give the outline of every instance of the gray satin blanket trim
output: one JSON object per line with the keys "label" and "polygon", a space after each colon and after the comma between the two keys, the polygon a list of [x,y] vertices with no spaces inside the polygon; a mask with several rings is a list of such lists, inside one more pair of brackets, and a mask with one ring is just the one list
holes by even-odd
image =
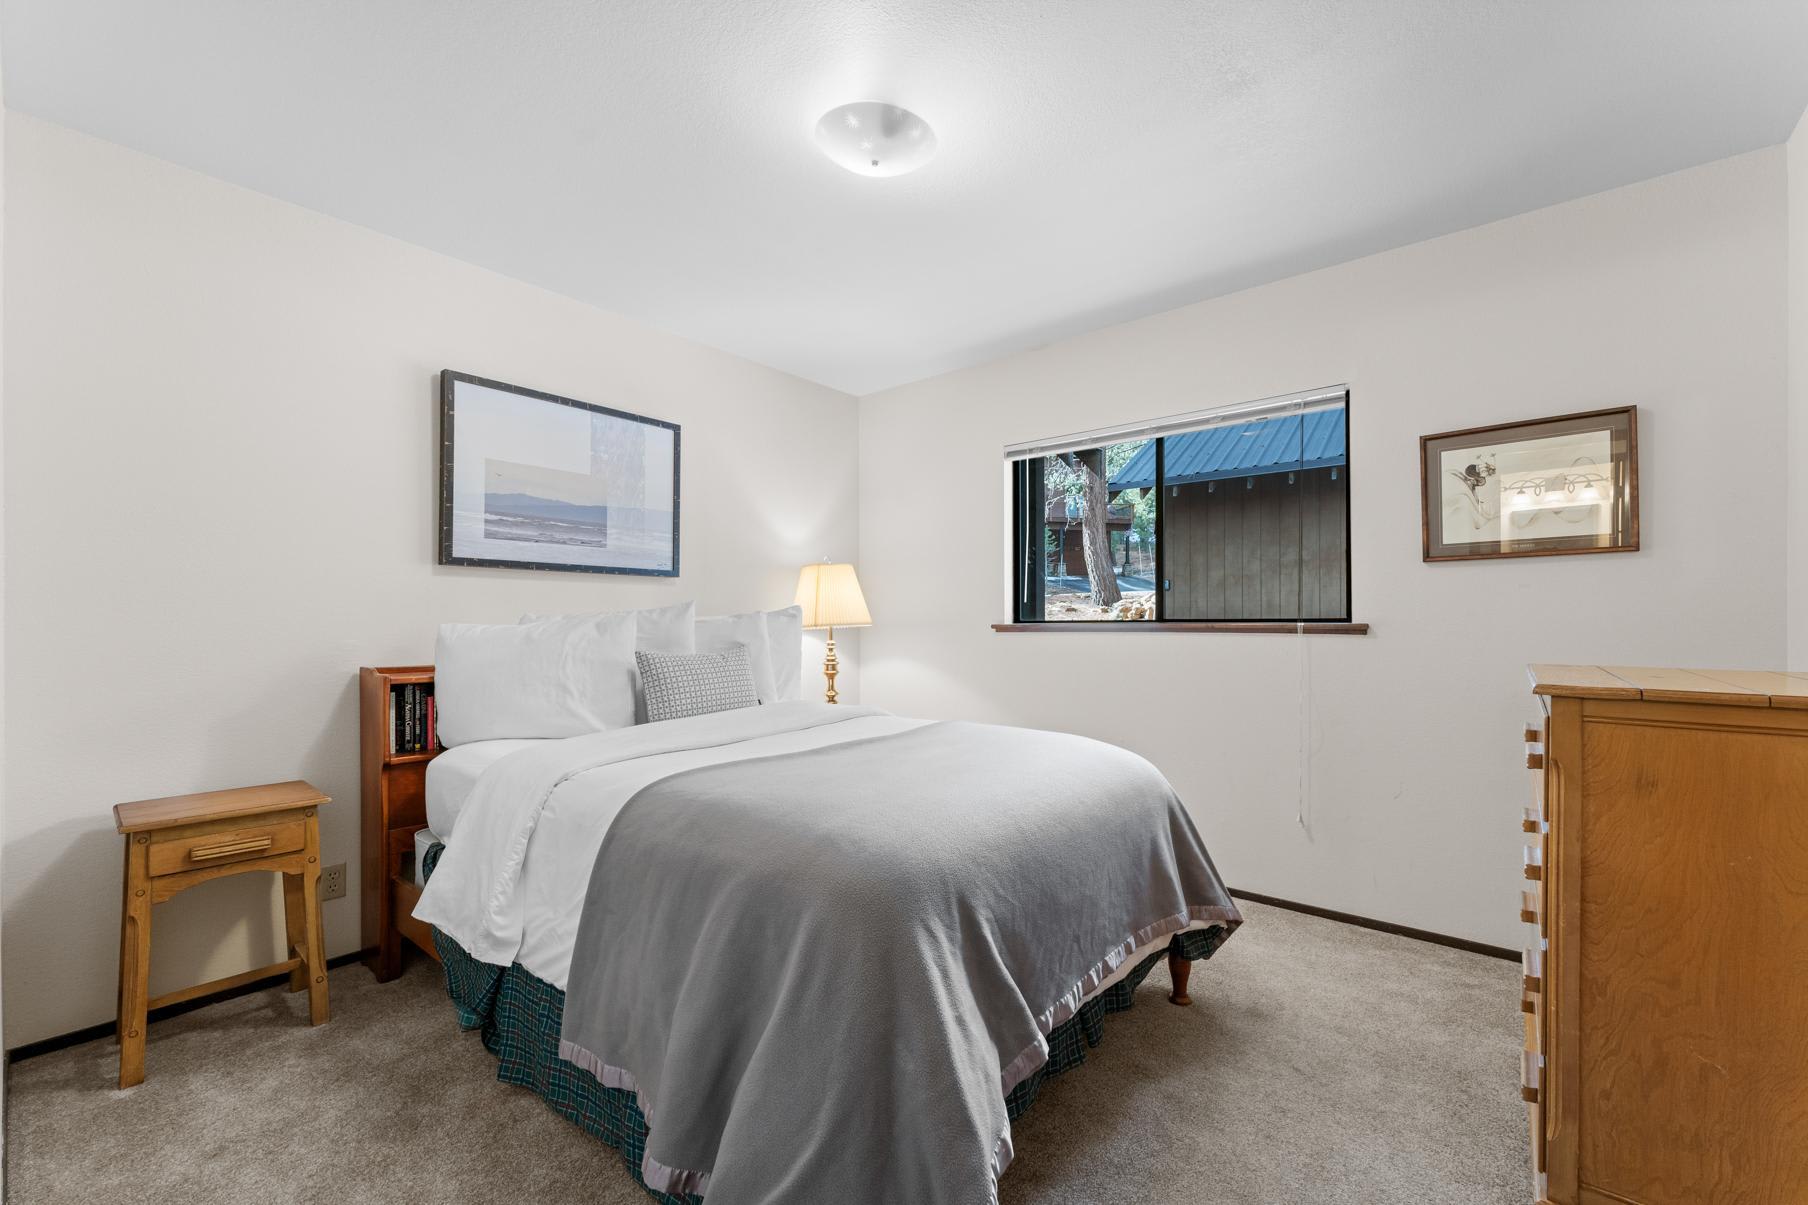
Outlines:
{"label": "gray satin blanket trim", "polygon": [[[1105,981],[1137,951],[1161,938],[1192,928],[1205,928],[1217,923],[1233,927],[1241,923],[1240,913],[1233,907],[1211,905],[1190,907],[1185,914],[1172,916],[1138,930],[1119,943],[1054,1005],[1037,1018],[1043,1040],[1057,1026],[1069,1019],[1105,985]],[[1047,1061],[1047,1041],[1038,1039],[1002,1069],[1001,1090],[1004,1096]]]}
{"label": "gray satin blanket trim", "polygon": [[[647,1101],[631,1072],[605,1064],[591,1052],[561,1038],[559,1045],[559,1058],[589,1072],[606,1087],[635,1093],[637,1104],[651,1132],[654,1121]],[[648,1154],[643,1155],[640,1172],[643,1182],[653,1191],[673,1194],[706,1195],[711,1177],[708,1172],[667,1167]]]}
{"label": "gray satin blanket trim", "polygon": [[1185,928],[1242,923],[1186,812],[1161,774],[1127,750],[1069,735],[946,722],[819,749],[687,770],[642,789],[619,813],[599,853],[583,909],[563,1020],[559,1055],[612,1087],[635,1092],[650,1129],[641,1175],[656,1191],[709,1194],[711,1205],[857,1200],[882,1205],[966,1205],[996,1201],[997,1180],[1013,1158],[1004,1094],[1047,1061],[1046,1033],[1072,1015],[1137,950]]}

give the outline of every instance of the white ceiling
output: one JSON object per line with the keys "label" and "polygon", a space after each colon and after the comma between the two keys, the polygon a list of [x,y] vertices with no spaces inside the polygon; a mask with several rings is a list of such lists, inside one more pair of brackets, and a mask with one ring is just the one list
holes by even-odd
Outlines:
{"label": "white ceiling", "polygon": [[[1800,0],[1106,0],[615,0],[4,0],[0,7],[7,105],[560,292],[859,395],[1086,330],[1784,140],[1808,103],[1808,4]],[[811,142],[814,120],[830,106],[867,97],[905,105],[929,118],[942,142],[938,158],[915,176],[860,178],[828,162]]]}

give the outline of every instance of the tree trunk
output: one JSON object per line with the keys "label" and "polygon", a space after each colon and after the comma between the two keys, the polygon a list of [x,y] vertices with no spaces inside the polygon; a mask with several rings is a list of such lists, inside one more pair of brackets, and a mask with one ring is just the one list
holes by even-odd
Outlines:
{"label": "tree trunk", "polygon": [[1121,599],[1110,551],[1107,521],[1108,493],[1105,475],[1105,453],[1103,448],[1075,453],[1075,460],[1083,479],[1083,548],[1090,587],[1090,600],[1093,605],[1103,607],[1115,606]]}

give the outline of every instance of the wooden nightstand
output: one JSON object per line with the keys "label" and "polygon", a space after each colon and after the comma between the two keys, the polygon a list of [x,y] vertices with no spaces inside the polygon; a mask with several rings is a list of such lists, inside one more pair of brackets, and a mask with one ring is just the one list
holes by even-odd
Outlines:
{"label": "wooden nightstand", "polygon": [[[126,837],[118,1002],[119,1084],[123,1089],[143,1082],[147,1011],[288,971],[291,991],[309,990],[311,1025],[329,1020],[325,955],[318,900],[319,852],[317,808],[331,800],[307,782],[298,781],[118,804],[114,808],[117,830]],[[289,955],[287,960],[147,1000],[151,908],[185,889],[219,877],[254,871],[278,872],[284,876],[284,906]]]}

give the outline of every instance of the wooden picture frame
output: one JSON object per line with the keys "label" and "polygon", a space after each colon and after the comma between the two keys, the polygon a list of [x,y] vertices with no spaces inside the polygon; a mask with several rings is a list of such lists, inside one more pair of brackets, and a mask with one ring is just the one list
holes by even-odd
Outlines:
{"label": "wooden picture frame", "polygon": [[440,373],[438,564],[674,577],[679,575],[680,426],[674,423],[446,369]]}
{"label": "wooden picture frame", "polygon": [[1636,405],[1437,433],[1420,437],[1422,559],[1427,562],[1638,551],[1640,542]]}

